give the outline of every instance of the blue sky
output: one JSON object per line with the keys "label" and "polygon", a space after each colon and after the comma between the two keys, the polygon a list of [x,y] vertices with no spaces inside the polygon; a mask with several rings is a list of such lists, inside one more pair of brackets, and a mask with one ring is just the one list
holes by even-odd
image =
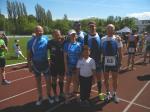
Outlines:
{"label": "blue sky", "polygon": [[[50,10],[52,14],[53,19],[59,19],[63,18],[64,14],[67,14],[68,18],[74,20],[82,19],[92,17],[106,18],[109,16],[116,16],[127,17],[125,16],[132,17],[136,17],[140,19],[150,19],[150,0],[16,0],[17,1],[23,2],[25,5],[27,9],[28,14],[32,14],[35,15],[35,10],[34,8],[37,3],[41,5],[45,10]],[[7,15],[6,0],[0,0],[0,7],[1,13]],[[15,0],[11,0],[11,1],[15,1]]]}

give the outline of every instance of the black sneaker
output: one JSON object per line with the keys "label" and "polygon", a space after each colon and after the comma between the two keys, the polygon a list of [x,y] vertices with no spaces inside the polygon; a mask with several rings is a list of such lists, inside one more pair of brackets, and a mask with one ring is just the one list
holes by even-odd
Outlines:
{"label": "black sneaker", "polygon": [[5,79],[3,79],[1,84],[3,85],[7,85],[11,84],[11,81],[9,81]]}
{"label": "black sneaker", "polygon": [[112,98],[115,103],[119,103],[120,101],[120,100],[116,94],[115,95],[114,94]]}
{"label": "black sneaker", "polygon": [[48,95],[48,100],[51,105],[52,103],[53,105],[54,101],[53,97],[49,96]]}
{"label": "black sneaker", "polygon": [[109,91],[108,93],[107,91],[106,96],[104,100],[105,102],[109,102],[112,98],[112,96]]}

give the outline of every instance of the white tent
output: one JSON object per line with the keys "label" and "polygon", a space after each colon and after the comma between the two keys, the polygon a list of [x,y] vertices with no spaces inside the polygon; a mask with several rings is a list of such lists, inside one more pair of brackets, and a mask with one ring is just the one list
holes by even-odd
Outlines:
{"label": "white tent", "polygon": [[132,30],[130,28],[126,27],[125,27],[122,29],[117,31],[117,33],[123,33],[132,32]]}

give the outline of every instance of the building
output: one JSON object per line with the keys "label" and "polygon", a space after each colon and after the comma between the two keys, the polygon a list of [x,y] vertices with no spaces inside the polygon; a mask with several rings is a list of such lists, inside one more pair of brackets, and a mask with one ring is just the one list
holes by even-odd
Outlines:
{"label": "building", "polygon": [[149,24],[150,26],[150,20],[138,20],[137,19],[136,24],[138,28],[138,32],[140,32],[140,33],[146,30],[145,29]]}

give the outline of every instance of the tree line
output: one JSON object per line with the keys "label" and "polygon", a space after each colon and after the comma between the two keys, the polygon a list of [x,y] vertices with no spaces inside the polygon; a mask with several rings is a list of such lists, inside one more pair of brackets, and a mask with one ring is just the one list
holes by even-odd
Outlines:
{"label": "tree line", "polygon": [[[50,34],[51,33],[53,29],[60,29],[62,32],[62,34],[66,34],[69,29],[72,28],[73,23],[74,21],[68,19],[67,14],[64,14],[64,17],[61,19],[53,20],[51,11],[49,10],[46,11],[41,5],[37,4],[35,6],[35,12],[36,12],[35,16],[33,15],[29,15],[26,9],[26,7],[24,3],[16,1],[7,0],[7,9],[8,17],[6,17],[2,14],[0,12],[0,31],[4,31],[7,33],[5,34],[14,35],[29,35],[33,33],[34,32],[34,28],[36,25],[40,25],[44,27],[44,30],[46,34]],[[115,25],[116,26],[116,30],[118,30],[126,26],[130,27],[133,30],[137,30],[136,22],[136,18],[132,18],[126,17],[122,18],[118,16],[114,17],[115,16],[110,16],[106,18],[108,19],[94,18],[89,18],[81,20],[80,21],[82,25],[82,29],[85,31],[87,31],[87,25],[89,21],[95,21],[97,24],[97,31],[103,33],[105,32],[105,28],[107,24],[111,23]]]}

